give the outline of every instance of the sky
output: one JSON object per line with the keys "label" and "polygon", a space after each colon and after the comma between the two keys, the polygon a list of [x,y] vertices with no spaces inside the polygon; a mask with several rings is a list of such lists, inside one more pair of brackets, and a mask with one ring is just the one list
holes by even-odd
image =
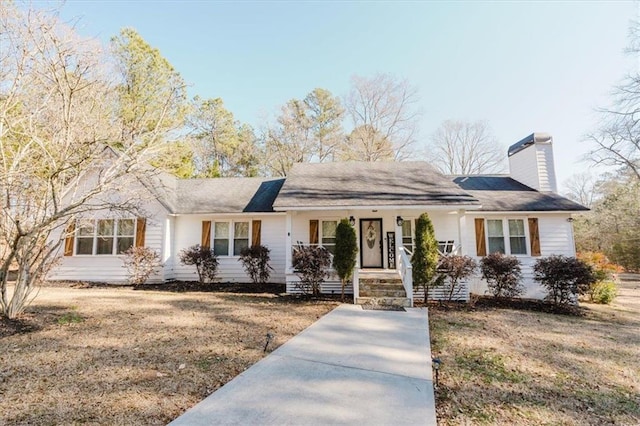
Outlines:
{"label": "sky", "polygon": [[124,27],[134,27],[149,44],[159,49],[190,85],[189,94],[206,98],[221,97],[236,118],[259,129],[288,99],[301,98],[318,86],[340,96],[347,93],[352,75],[369,77],[381,72],[408,79],[419,91],[420,135],[416,149],[421,150],[443,120],[486,121],[505,148],[533,132],[547,132],[553,136],[556,172],[560,185],[573,174],[587,169],[589,164],[581,160],[590,148],[583,136],[598,127],[596,108],[608,106],[612,89],[639,62],[625,53],[631,20],[638,19],[639,3],[631,1],[484,2],[354,1],[281,2],[149,1],[90,1],[68,0],[61,10],[64,20],[78,19],[79,33],[106,41]]}

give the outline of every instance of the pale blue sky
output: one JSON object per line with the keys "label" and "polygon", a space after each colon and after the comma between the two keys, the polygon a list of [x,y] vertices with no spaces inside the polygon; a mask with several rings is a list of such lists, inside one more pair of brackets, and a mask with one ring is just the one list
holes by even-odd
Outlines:
{"label": "pale blue sky", "polygon": [[553,134],[557,173],[560,182],[588,166],[578,161],[588,147],[579,140],[596,125],[595,107],[607,104],[612,87],[637,63],[624,54],[630,20],[637,18],[637,2],[234,2],[191,1],[68,1],[62,10],[64,19],[81,17],[80,32],[106,40],[127,25],[136,29],[148,42],[162,52],[189,83],[191,96],[221,97],[237,118],[257,127],[282,104],[292,98],[302,98],[315,87],[325,88],[340,96],[347,91],[352,74],[368,76],[385,71],[410,80],[419,90],[423,115],[420,125],[421,141],[425,141],[444,119],[487,120],[504,147],[537,130]]}

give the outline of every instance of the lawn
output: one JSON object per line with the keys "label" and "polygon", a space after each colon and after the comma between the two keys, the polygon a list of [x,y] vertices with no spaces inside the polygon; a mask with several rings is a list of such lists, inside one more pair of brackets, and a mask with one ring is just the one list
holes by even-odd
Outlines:
{"label": "lawn", "polygon": [[335,302],[302,302],[268,293],[250,294],[187,292],[136,291],[130,288],[75,288],[62,287],[43,287],[22,322],[0,323],[0,424],[48,425],[53,424],[165,424],[204,398],[263,357],[267,332],[273,335],[267,354],[336,306]]}
{"label": "lawn", "polygon": [[443,425],[478,424],[509,424],[598,425],[611,424],[640,425],[640,282],[622,282],[618,299],[610,306],[582,304],[581,316],[573,316],[503,308],[484,308],[448,309],[431,307],[429,311],[433,354],[442,360],[439,385],[436,393],[438,422]]}

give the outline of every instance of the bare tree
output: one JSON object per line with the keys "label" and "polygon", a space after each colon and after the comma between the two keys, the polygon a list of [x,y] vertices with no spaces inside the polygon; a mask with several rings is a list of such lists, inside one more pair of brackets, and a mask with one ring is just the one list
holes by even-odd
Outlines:
{"label": "bare tree", "polygon": [[[586,159],[598,165],[613,166],[628,172],[637,180],[640,180],[640,71],[636,69],[626,77],[621,84],[613,89],[613,102],[611,107],[601,109],[602,119],[599,129],[587,135],[585,140],[593,146],[590,152],[586,155]],[[636,57],[640,54],[640,22],[634,22],[630,30],[630,45],[626,52]]]}
{"label": "bare tree", "polygon": [[[137,211],[142,201],[138,194],[118,190],[151,178],[146,161],[154,157],[158,145],[172,125],[166,125],[180,98],[178,92],[185,88],[179,79],[171,79],[159,111],[153,111],[152,121],[144,120],[145,107],[136,103],[131,97],[123,100],[123,82],[128,81],[126,66],[119,74],[107,66],[111,63],[122,64],[118,56],[110,57],[97,42],[79,37],[72,28],[59,21],[55,14],[6,4],[0,10],[0,185],[2,212],[0,219],[0,245],[2,257],[0,261],[0,306],[3,315],[13,319],[23,311],[31,293],[55,262],[62,242],[73,230],[76,218],[106,209],[113,211]],[[8,279],[10,267],[16,268],[15,282],[10,292]],[[130,107],[125,111],[117,107],[123,105]],[[121,77],[113,82],[113,75]]]}
{"label": "bare tree", "polygon": [[564,185],[567,190],[566,195],[569,198],[583,205],[583,206],[591,208],[593,204],[599,197],[599,189],[601,183],[592,173],[585,171],[586,172],[577,173],[571,176],[565,181]]}
{"label": "bare tree", "polygon": [[449,120],[443,122],[437,130],[432,134],[427,155],[441,172],[447,174],[458,174],[462,175],[498,173],[505,171],[505,164],[506,152],[493,134],[487,122],[483,121],[469,122]]}
{"label": "bare tree", "polygon": [[[400,80],[388,74],[378,74],[371,78],[357,76],[351,77],[352,88],[345,98],[345,107],[353,129],[367,129],[367,131],[358,131],[359,138],[362,142],[361,146],[352,145],[353,139],[345,143],[342,150],[349,153],[348,157],[352,157],[360,147],[363,154],[362,159],[365,159],[369,148],[380,144],[381,140],[390,143],[393,148],[393,159],[400,160],[407,158],[410,154],[410,150],[417,137],[419,112],[415,109],[418,99],[417,89],[409,84],[408,80]],[[361,139],[367,135],[368,139]]]}
{"label": "bare tree", "polygon": [[393,144],[385,137],[370,126],[366,125],[362,125],[354,129],[347,138],[345,144],[340,150],[339,155],[339,159],[343,161],[365,161],[369,162],[378,161],[393,161],[395,154]]}

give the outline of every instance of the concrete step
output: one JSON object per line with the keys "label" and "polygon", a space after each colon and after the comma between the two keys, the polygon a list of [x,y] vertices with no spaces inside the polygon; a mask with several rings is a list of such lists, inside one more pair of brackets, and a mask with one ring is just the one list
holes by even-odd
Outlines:
{"label": "concrete step", "polygon": [[361,297],[369,297],[392,298],[398,298],[398,297],[402,298],[406,297],[406,293],[404,289],[395,290],[383,289],[369,289],[365,290],[361,289],[359,293]]}
{"label": "concrete step", "polygon": [[405,297],[358,297],[356,300],[356,304],[360,305],[389,306],[410,307],[410,299]]}
{"label": "concrete step", "polygon": [[359,287],[360,289],[369,290],[393,290],[391,291],[400,290],[404,289],[403,283],[384,283],[378,284],[364,283],[360,282]]}

